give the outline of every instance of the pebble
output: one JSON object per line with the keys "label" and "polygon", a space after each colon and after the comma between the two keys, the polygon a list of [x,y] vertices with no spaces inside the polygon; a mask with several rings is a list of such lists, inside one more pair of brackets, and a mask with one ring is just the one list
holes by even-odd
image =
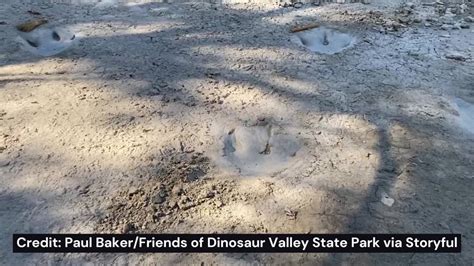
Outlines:
{"label": "pebble", "polygon": [[409,51],[408,54],[409,56],[418,57],[421,55],[417,52],[415,51]]}
{"label": "pebble", "polygon": [[219,208],[222,207],[224,205],[222,201],[220,200],[218,200],[214,203],[217,205],[215,206]]}
{"label": "pebble", "polygon": [[450,229],[449,225],[445,222],[440,222],[439,225],[445,229],[449,230]]}
{"label": "pebble", "polygon": [[183,210],[187,210],[197,205],[191,200],[191,199],[187,197],[183,197],[177,204],[179,208],[179,209]]}
{"label": "pebble", "polygon": [[469,16],[465,18],[464,17],[464,21],[470,23],[474,22],[474,17],[470,16]]}
{"label": "pebble", "polygon": [[451,26],[447,24],[443,24],[441,27],[442,30],[448,30],[452,28]]}
{"label": "pebble", "polygon": [[138,193],[139,190],[135,187],[131,187],[129,190],[129,196],[132,196]]}
{"label": "pebble", "polygon": [[175,185],[172,190],[172,194],[175,195],[180,196],[182,194],[183,190],[181,185]]}
{"label": "pebble", "polygon": [[299,2],[297,3],[296,3],[292,6],[295,8],[299,8],[303,7],[303,4]]}
{"label": "pebble", "polygon": [[209,191],[206,196],[208,198],[213,198],[215,196],[215,192],[211,191]]}
{"label": "pebble", "polygon": [[461,28],[461,24],[459,23],[455,23],[452,27],[453,30],[460,30]]}
{"label": "pebble", "polygon": [[154,198],[153,202],[156,204],[161,204],[165,202],[166,198],[166,192],[164,190],[160,190],[159,192]]}
{"label": "pebble", "polygon": [[201,177],[205,175],[205,172],[202,170],[198,168],[193,168],[186,176],[186,180],[187,182],[191,182],[197,180]]}
{"label": "pebble", "polygon": [[410,19],[405,17],[402,17],[398,18],[398,21],[401,23],[406,24],[410,24]]}
{"label": "pebble", "polygon": [[168,204],[168,207],[172,209],[176,208],[178,205],[177,201],[175,200],[170,200]]}
{"label": "pebble", "polygon": [[192,203],[188,203],[184,205],[181,205],[179,206],[181,210],[187,210],[192,208],[196,206],[195,204],[191,202]]}
{"label": "pebble", "polygon": [[449,59],[460,61],[465,61],[469,59],[470,58],[458,52],[450,52],[448,53],[447,53],[445,57]]}
{"label": "pebble", "polygon": [[131,231],[133,227],[130,223],[125,223],[120,230],[121,235],[122,234],[125,234]]}

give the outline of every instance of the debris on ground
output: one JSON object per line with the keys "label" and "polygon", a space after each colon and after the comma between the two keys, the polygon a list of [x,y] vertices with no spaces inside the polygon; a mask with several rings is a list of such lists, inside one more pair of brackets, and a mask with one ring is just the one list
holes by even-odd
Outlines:
{"label": "debris on ground", "polygon": [[34,19],[36,20],[31,20],[21,24],[17,25],[16,27],[19,31],[27,33],[32,31],[44,24],[48,23],[49,22],[45,19]]}
{"label": "debris on ground", "polygon": [[299,26],[295,26],[291,28],[290,32],[294,33],[307,30],[319,27],[320,25],[317,23],[313,23],[315,24],[311,24]]}

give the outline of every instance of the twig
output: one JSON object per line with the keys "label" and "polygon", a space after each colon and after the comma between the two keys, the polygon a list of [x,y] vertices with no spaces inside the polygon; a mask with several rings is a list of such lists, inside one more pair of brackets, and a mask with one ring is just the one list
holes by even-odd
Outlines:
{"label": "twig", "polygon": [[313,23],[315,24],[311,24],[302,26],[294,26],[290,31],[293,33],[299,32],[315,28],[319,27],[320,25],[316,23]]}

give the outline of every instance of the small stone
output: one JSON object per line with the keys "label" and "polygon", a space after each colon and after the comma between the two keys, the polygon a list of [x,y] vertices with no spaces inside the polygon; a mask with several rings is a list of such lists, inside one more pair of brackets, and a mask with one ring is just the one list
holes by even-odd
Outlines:
{"label": "small stone", "polygon": [[439,225],[445,229],[449,229],[448,230],[450,229],[449,225],[445,222],[440,222]]}
{"label": "small stone", "polygon": [[130,188],[128,194],[129,192],[129,196],[132,196],[138,193],[139,191],[136,187],[132,187]]}
{"label": "small stone", "polygon": [[168,207],[171,209],[173,209],[177,207],[178,205],[176,201],[174,200],[170,200],[168,204]]}
{"label": "small stone", "polygon": [[215,193],[212,191],[202,191],[200,195],[200,198],[210,198],[214,197]]}
{"label": "small stone", "polygon": [[215,206],[219,208],[225,205],[224,204],[221,200],[220,200],[218,200],[214,203],[217,205]]}
{"label": "small stone", "polygon": [[183,190],[181,185],[175,185],[172,190],[172,194],[175,195],[180,196],[182,194]]}
{"label": "small stone", "polygon": [[303,7],[303,4],[300,2],[298,2],[294,4],[293,7],[295,8],[299,8]]}
{"label": "small stone", "polygon": [[191,199],[187,197],[183,197],[177,204],[178,204],[179,209],[183,210],[187,210],[197,205],[191,200]]}
{"label": "small stone", "polygon": [[462,29],[469,29],[470,27],[470,25],[465,23],[461,23],[460,26]]}
{"label": "small stone", "polygon": [[181,209],[182,210],[186,210],[190,209],[195,206],[196,206],[194,203],[190,202],[185,204],[179,205],[180,210]]}
{"label": "small stone", "polygon": [[133,226],[129,223],[125,223],[122,227],[120,231],[121,234],[126,234],[130,232],[133,228]]}
{"label": "small stone", "polygon": [[474,22],[474,17],[470,16],[468,16],[464,18],[464,21],[468,23],[470,23]]}
{"label": "small stone", "polygon": [[152,223],[156,220],[154,220],[154,216],[150,213],[148,213],[146,217],[146,222],[144,223],[145,225],[148,221],[148,223]]}
{"label": "small stone", "polygon": [[470,58],[458,52],[449,52],[445,57],[449,59],[460,61],[465,61],[469,59]]}
{"label": "small stone", "polygon": [[291,1],[289,0],[279,0],[278,2],[279,6],[283,7],[287,7],[291,6]]}
{"label": "small stone", "polygon": [[198,168],[192,168],[186,176],[186,182],[191,182],[197,180],[201,177],[205,175],[206,174],[202,169]]}
{"label": "small stone", "polygon": [[418,57],[421,55],[416,51],[409,51],[408,54],[409,56]]}
{"label": "small stone", "polygon": [[447,24],[443,24],[441,27],[442,30],[448,30],[452,28],[451,26]]}
{"label": "small stone", "polygon": [[455,23],[452,27],[453,30],[460,30],[461,28],[461,24],[459,23]]}
{"label": "small stone", "polygon": [[161,204],[165,202],[166,200],[166,192],[164,190],[160,190],[160,192],[154,197],[153,202],[156,204]]}
{"label": "small stone", "polygon": [[398,21],[403,24],[410,24],[411,20],[409,18],[405,17],[402,17],[398,18]]}
{"label": "small stone", "polygon": [[158,211],[152,216],[157,220],[162,217],[165,217],[166,215],[164,212]]}

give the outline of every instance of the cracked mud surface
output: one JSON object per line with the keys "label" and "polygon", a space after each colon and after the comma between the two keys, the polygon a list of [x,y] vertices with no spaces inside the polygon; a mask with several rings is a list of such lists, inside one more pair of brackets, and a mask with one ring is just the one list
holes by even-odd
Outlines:
{"label": "cracked mud surface", "polygon": [[[84,263],[177,264],[281,263],[288,264],[445,264],[468,265],[473,261],[474,240],[472,203],[474,199],[474,137],[467,123],[474,100],[473,30],[465,27],[472,10],[460,15],[446,16],[447,6],[417,4],[411,7],[393,5],[387,7],[376,1],[370,5],[361,4],[306,6],[299,8],[281,8],[271,5],[217,5],[205,3],[159,4],[145,3],[131,6],[101,7],[11,1],[0,7],[0,113],[0,237],[8,240],[13,232],[36,233],[140,232],[275,233],[463,233],[463,254],[211,254],[55,254],[15,255],[10,253],[10,241],[0,242],[0,263],[5,264]],[[272,129],[298,141],[296,159],[282,171],[273,169],[249,176],[229,171],[214,160],[215,150],[223,151],[223,137],[233,129],[235,134],[262,121],[272,121]],[[51,22],[47,26],[66,26],[80,37],[79,44],[52,58],[35,56],[17,46],[15,25],[37,16],[28,10],[39,12]],[[291,41],[290,27],[314,22],[345,29],[359,40],[353,47],[335,55],[316,54]],[[263,139],[249,155],[272,156],[271,138]]]}

